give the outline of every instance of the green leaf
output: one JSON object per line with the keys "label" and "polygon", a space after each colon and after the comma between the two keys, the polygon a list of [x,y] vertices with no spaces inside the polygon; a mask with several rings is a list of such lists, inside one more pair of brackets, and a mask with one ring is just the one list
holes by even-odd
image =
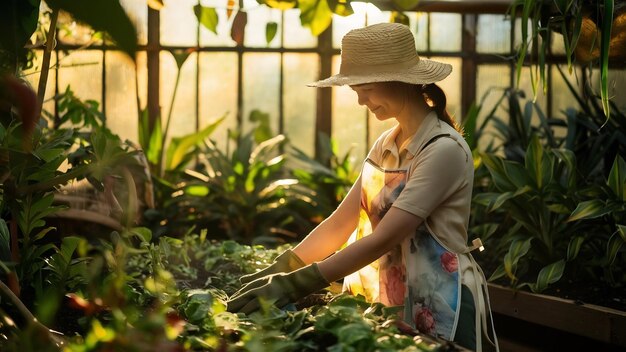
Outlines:
{"label": "green leaf", "polygon": [[118,0],[91,0],[87,1],[65,0],[46,0],[46,2],[52,9],[61,9],[71,14],[75,18],[90,25],[94,30],[107,32],[122,50],[134,60],[137,47],[137,34],[134,26]]}
{"label": "green leaf", "polygon": [[144,242],[150,242],[152,238],[152,232],[149,228],[143,227],[135,227],[130,230],[131,234],[136,237],[140,240]]}
{"label": "green leaf", "polygon": [[175,60],[178,70],[180,70],[190,55],[193,51],[194,50],[189,49],[185,50],[181,49],[175,49],[171,51],[171,52]]}
{"label": "green leaf", "polygon": [[174,170],[181,166],[181,163],[189,151],[192,147],[201,143],[209,136],[226,117],[225,115],[224,115],[197,133],[193,133],[182,137],[173,138],[167,151],[166,164],[166,170]]}
{"label": "green leaf", "polygon": [[488,281],[492,282],[506,275],[506,271],[505,270],[504,265],[499,265],[489,278]]}
{"label": "green leaf", "polygon": [[278,29],[278,23],[274,22],[268,22],[266,26],[266,41],[268,45],[269,45],[272,40],[274,39],[277,33]]}
{"label": "green leaf", "polygon": [[596,218],[604,215],[610,212],[611,210],[604,201],[597,199],[593,199],[595,200],[585,201],[578,204],[578,205],[567,220],[569,222],[583,219],[587,219]]}
{"label": "green leaf", "polygon": [[543,148],[541,144],[537,135],[533,135],[531,142],[527,149],[526,153],[525,162],[525,166],[528,171],[528,173],[535,182],[538,189],[542,189],[543,185],[543,173],[544,171],[542,167],[543,155]]}
{"label": "green leaf", "polygon": [[531,246],[531,242],[533,238],[529,238],[525,240],[516,240],[512,242],[507,253],[504,258],[504,269],[507,275],[513,280],[517,280],[517,277],[515,275],[517,264],[520,258],[527,254]]}
{"label": "green leaf", "polygon": [[571,261],[576,258],[580,250],[581,246],[584,241],[584,237],[580,236],[576,236],[570,240],[567,250],[567,261]]}
{"label": "green leaf", "polygon": [[609,91],[609,82],[608,78],[609,70],[609,51],[611,39],[611,33],[613,21],[614,7],[614,0],[604,0],[604,12],[602,24],[600,31],[601,33],[601,46],[600,59],[601,81],[601,97],[603,109],[606,119],[605,125],[607,123],[610,117]]}
{"label": "green leaf", "polygon": [[308,27],[311,31],[313,35],[318,36],[330,25],[332,17],[332,13],[329,7],[327,0],[302,0],[298,2],[301,13],[300,16],[301,23],[304,27]]}
{"label": "green leaf", "polygon": [[4,219],[0,219],[0,262],[7,261],[11,260],[10,241],[10,233],[6,223]]}
{"label": "green leaf", "polygon": [[331,10],[334,13],[341,16],[348,16],[353,14],[354,13],[350,0],[328,0],[328,3]]}
{"label": "green leaf", "polygon": [[541,292],[547,288],[549,284],[555,283],[557,281],[562,277],[564,271],[565,265],[565,261],[562,259],[541,269],[538,275],[537,281],[535,285],[530,285],[531,289],[536,293]]}
{"label": "green leaf", "polygon": [[622,234],[623,228],[620,229],[613,233],[609,240],[607,244],[606,256],[605,260],[607,265],[609,266],[613,265],[617,255],[622,246],[626,241]]}
{"label": "green leaf", "polygon": [[393,23],[398,23],[403,24],[409,26],[410,24],[410,20],[408,16],[403,12],[399,11],[392,11],[390,18],[390,22]]}
{"label": "green leaf", "polygon": [[609,174],[608,179],[608,184],[610,188],[618,198],[623,201],[626,201],[626,163],[619,154],[615,159],[612,167]]}
{"label": "green leaf", "polygon": [[194,12],[198,20],[202,25],[213,33],[217,34],[218,16],[215,8],[211,7],[207,7],[200,5],[194,5]]}
{"label": "green leaf", "polygon": [[414,9],[418,4],[420,0],[393,0],[393,3],[400,7],[401,9],[406,11]]}

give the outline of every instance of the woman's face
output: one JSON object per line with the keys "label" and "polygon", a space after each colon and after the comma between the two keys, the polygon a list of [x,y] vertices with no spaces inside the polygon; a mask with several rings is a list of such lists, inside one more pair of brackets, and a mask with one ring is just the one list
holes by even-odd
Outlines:
{"label": "woman's face", "polygon": [[382,121],[391,118],[398,117],[400,113],[405,107],[407,95],[401,88],[405,85],[394,82],[382,82],[378,83],[371,83],[349,86],[357,93],[359,105],[365,105],[371,112],[375,114],[377,119]]}

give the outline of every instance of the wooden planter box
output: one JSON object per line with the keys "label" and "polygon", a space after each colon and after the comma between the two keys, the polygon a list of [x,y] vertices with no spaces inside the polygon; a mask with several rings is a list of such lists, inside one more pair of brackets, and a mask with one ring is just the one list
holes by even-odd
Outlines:
{"label": "wooden planter box", "polygon": [[571,346],[576,350],[583,350],[587,349],[595,351],[622,350],[626,349],[626,312],[589,304],[578,304],[571,300],[545,295],[513,290],[499,285],[489,284],[489,295],[499,340],[503,351],[564,350]]}

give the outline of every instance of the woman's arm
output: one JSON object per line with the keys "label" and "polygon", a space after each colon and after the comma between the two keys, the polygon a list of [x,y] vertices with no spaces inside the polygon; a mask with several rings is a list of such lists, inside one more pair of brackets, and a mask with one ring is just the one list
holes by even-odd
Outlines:
{"label": "woman's arm", "polygon": [[309,235],[292,250],[304,263],[308,264],[323,260],[340,248],[347,240],[358,224],[360,207],[361,187],[361,178],[360,175],[344,199],[333,213],[313,230],[311,231]]}
{"label": "woman's arm", "polygon": [[423,219],[408,212],[392,206],[371,235],[364,237],[323,261],[317,264],[323,277],[330,282],[335,281],[348,275],[358,270],[379,258],[405,239],[409,235],[414,233],[416,228],[423,222]]}

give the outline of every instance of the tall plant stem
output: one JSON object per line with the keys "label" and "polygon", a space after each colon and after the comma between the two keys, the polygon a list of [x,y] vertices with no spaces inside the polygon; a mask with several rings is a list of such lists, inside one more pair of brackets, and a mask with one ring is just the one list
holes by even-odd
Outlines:
{"label": "tall plant stem", "polygon": [[41,112],[42,107],[45,96],[51,56],[51,54],[55,40],[56,27],[57,23],[59,10],[58,9],[54,9],[51,16],[51,20],[48,32],[48,36],[44,53],[41,72],[38,87],[38,91],[37,108],[35,111]]}
{"label": "tall plant stem", "polygon": [[29,323],[34,325],[47,333],[49,337],[58,347],[63,345],[66,343],[62,339],[54,335],[49,328],[48,328],[40,322],[33,315],[18,297],[0,280],[0,293],[4,296],[8,298],[15,306],[19,312],[25,319]]}
{"label": "tall plant stem", "polygon": [[161,147],[161,154],[159,158],[159,167],[158,169],[161,177],[163,177],[165,172],[163,162],[164,164],[164,160],[165,152],[164,152],[168,134],[170,124],[173,111],[173,108],[179,84],[181,73],[180,67],[177,72],[175,84],[174,89],[172,96],[168,114],[165,128],[162,136]]}

